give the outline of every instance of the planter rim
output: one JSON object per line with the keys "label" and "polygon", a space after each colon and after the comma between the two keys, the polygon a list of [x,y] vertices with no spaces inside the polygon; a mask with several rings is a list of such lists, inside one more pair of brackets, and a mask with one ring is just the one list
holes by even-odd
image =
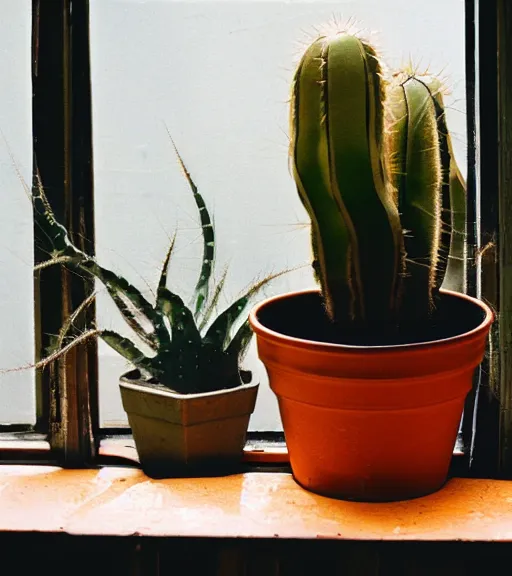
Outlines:
{"label": "planter rim", "polygon": [[386,351],[396,351],[419,350],[436,346],[441,346],[470,339],[480,332],[487,330],[494,319],[494,314],[490,307],[483,301],[465,294],[449,290],[441,289],[440,293],[464,300],[485,311],[485,318],[473,329],[457,335],[440,339],[421,342],[384,345],[364,345],[342,344],[305,339],[287,335],[269,328],[259,321],[258,316],[261,309],[272,303],[309,294],[321,294],[320,289],[307,289],[305,290],[287,292],[265,299],[254,306],[249,315],[249,321],[255,333],[263,335],[273,340],[278,340],[282,343],[286,342],[295,347],[305,347],[319,351],[332,352],[343,350],[355,353],[368,354]]}
{"label": "planter rim", "polygon": [[119,385],[134,390],[141,390],[148,391],[155,395],[166,397],[171,396],[177,399],[184,400],[218,396],[236,392],[243,388],[253,388],[259,386],[259,382],[241,383],[238,387],[221,389],[213,391],[200,393],[182,394],[169,389],[162,390],[145,384],[143,380],[139,379],[131,379],[126,377],[131,372],[131,370],[121,375]]}

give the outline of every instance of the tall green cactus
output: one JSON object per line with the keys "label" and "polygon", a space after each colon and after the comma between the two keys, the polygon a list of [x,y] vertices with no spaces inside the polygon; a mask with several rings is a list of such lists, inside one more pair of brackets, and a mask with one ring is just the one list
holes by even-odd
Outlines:
{"label": "tall green cactus", "polygon": [[295,75],[291,103],[292,117],[291,159],[298,192],[312,220],[312,235],[318,274],[325,297],[327,310],[332,319],[342,324],[367,325],[376,330],[395,321],[399,300],[399,281],[402,269],[403,245],[399,216],[385,166],[383,122],[383,89],[380,77],[380,66],[374,50],[367,44],[348,34],[340,34],[333,37],[321,37],[307,49]]}
{"label": "tall green cactus", "polygon": [[376,52],[368,43],[349,33],[341,32],[330,36],[321,36],[307,48],[297,68],[292,87],[290,157],[299,195],[310,217],[315,272],[321,285],[328,315],[342,329],[348,326],[354,338],[381,341],[403,327],[428,318],[445,275],[452,238],[451,198],[458,183],[458,207],[460,203],[461,179],[452,177],[456,167],[446,124],[440,84],[436,79],[401,73],[390,83],[385,81]]}

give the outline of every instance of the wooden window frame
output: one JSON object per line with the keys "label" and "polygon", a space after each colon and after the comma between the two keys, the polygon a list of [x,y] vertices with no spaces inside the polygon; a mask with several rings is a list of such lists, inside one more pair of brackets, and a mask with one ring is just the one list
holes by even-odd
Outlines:
{"label": "wooden window frame", "polygon": [[[504,0],[465,0],[467,129],[468,135],[468,259],[467,292],[485,299],[499,313],[491,334],[489,351],[466,405],[459,449],[454,451],[453,474],[486,477],[512,477],[512,381],[511,377],[512,299],[512,226],[508,232],[504,223],[512,220],[512,164],[507,153],[507,144],[512,151],[512,7]],[[77,245],[94,255],[94,201],[88,0],[32,0],[33,35],[32,52],[34,174],[39,173],[55,213],[66,225]],[[121,449],[117,455],[111,447],[125,443],[128,428],[102,429],[99,424],[97,353],[97,342],[91,341],[70,351],[64,360],[38,374],[36,382],[37,416],[36,426],[0,426],[0,462],[24,461],[51,462],[67,467],[86,467],[104,463],[126,462]],[[35,278],[36,358],[42,358],[49,343],[48,334],[57,333],[64,318],[94,290],[94,283],[57,267],[51,267]],[[287,465],[283,456],[284,436],[280,433],[249,433],[249,442],[261,446],[249,454],[247,461],[259,466],[276,464]],[[90,306],[86,322],[94,324],[95,308]],[[35,247],[36,264],[46,257]],[[43,240],[35,228],[36,247]],[[478,194],[485,195],[485,202],[477,202]]]}

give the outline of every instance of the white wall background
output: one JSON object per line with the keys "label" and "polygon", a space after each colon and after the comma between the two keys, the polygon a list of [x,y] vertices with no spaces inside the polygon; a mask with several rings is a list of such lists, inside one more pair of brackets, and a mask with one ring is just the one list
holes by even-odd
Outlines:
{"label": "white wall background", "polygon": [[[315,33],[315,27],[333,19],[355,18],[365,30],[379,31],[373,36],[387,63],[394,66],[409,60],[443,73],[449,80],[448,116],[461,169],[465,171],[464,29],[463,0],[433,0],[424,3],[407,0],[310,1],[304,0],[91,0],[91,37],[97,252],[100,262],[117,270],[150,296],[172,232],[179,228],[179,242],[170,277],[172,289],[186,295],[194,285],[201,259],[201,245],[193,201],[175,159],[164,125],[168,126],[186,163],[214,215],[217,232],[217,272],[230,263],[225,299],[232,298],[259,275],[301,264],[307,267],[274,282],[265,295],[313,286],[306,215],[299,202],[287,165],[288,99],[291,76],[305,42]],[[101,420],[108,426],[127,422],[119,399],[118,378],[127,365],[106,346],[100,345],[100,380]],[[262,384],[251,428],[259,430],[280,429],[277,406],[253,347],[246,361]],[[116,311],[101,294],[98,309],[100,325],[128,334]],[[13,25],[0,24],[11,34]]]}
{"label": "white wall background", "polygon": [[[2,13],[0,24],[0,129],[4,136],[0,138],[0,194],[1,198],[0,225],[0,369],[27,365],[33,362],[34,351],[33,296],[33,241],[31,204],[18,177],[9,154],[9,148],[25,180],[30,186],[31,180],[32,149],[31,132],[31,57],[30,53],[31,31],[31,0],[2,1],[0,2]],[[19,372],[0,375],[0,423],[33,423],[35,419],[34,375],[32,369]]]}

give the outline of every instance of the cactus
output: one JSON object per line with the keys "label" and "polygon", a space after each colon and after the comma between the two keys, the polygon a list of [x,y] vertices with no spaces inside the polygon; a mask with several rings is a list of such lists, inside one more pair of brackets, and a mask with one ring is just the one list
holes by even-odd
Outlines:
{"label": "cactus", "polygon": [[328,36],[320,36],[306,50],[297,68],[292,85],[290,159],[299,196],[310,217],[314,270],[321,287],[327,314],[342,332],[349,330],[352,341],[381,342],[394,338],[397,332],[420,321],[428,321],[446,272],[449,249],[457,247],[452,240],[451,196],[457,194],[459,208],[463,184],[454,159],[446,124],[440,83],[437,79],[405,72],[396,75],[392,82],[386,81],[375,49],[367,42],[346,31]]}
{"label": "cactus", "polygon": [[35,220],[49,242],[49,252],[53,258],[35,267],[39,269],[56,264],[97,279],[103,284],[128,325],[139,339],[152,351],[150,355],[144,354],[135,343],[111,330],[92,329],[70,340],[67,334],[74,320],[92,301],[93,295],[82,303],[64,325],[51,353],[35,365],[41,369],[64,355],[75,345],[92,337],[99,337],[137,368],[145,378],[183,394],[205,392],[226,388],[232,388],[251,381],[251,372],[240,368],[240,361],[247,349],[252,333],[245,311],[251,300],[265,284],[287,271],[271,275],[254,284],[225,310],[212,320],[226,276],[225,272],[210,296],[215,253],[215,229],[206,205],[175,146],[178,160],[193,195],[201,223],[203,243],[203,256],[199,278],[195,287],[192,304],[188,307],[179,295],[172,292],[167,286],[168,271],[176,236],[172,240],[164,260],[157,289],[156,302],[150,303],[139,290],[122,277],[103,267],[93,258],[76,247],[66,229],[56,219],[40,182],[32,190]]}
{"label": "cactus", "polygon": [[293,171],[300,197],[311,218],[314,254],[329,316],[341,325],[368,326],[377,331],[395,320],[399,303],[399,282],[402,265],[402,237],[399,216],[385,168],[382,93],[379,63],[373,49],[351,34],[339,34],[333,37],[320,37],[307,49],[295,75],[292,93],[292,124],[291,155]]}

